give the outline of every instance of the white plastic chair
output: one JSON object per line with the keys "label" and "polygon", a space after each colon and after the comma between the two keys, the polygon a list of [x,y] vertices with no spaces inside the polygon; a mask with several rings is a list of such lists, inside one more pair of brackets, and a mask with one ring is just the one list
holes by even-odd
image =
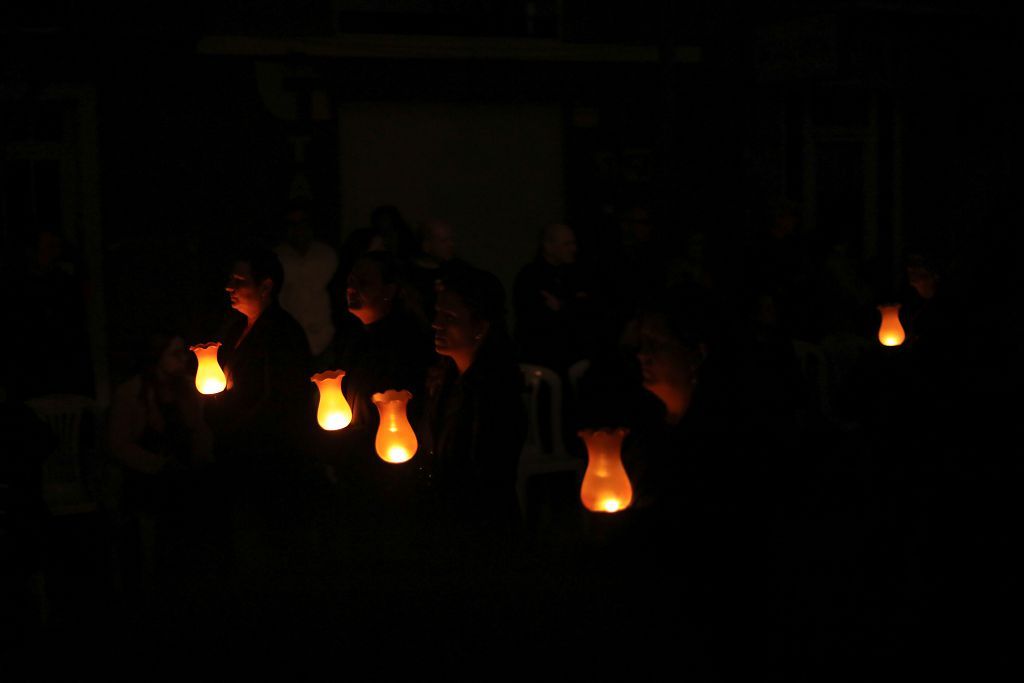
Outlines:
{"label": "white plastic chair", "polygon": [[[528,432],[520,458],[518,471],[517,492],[522,513],[526,514],[526,493],[528,480],[535,475],[559,472],[575,472],[581,476],[583,463],[566,452],[562,440],[562,382],[554,370],[538,365],[520,364],[526,389],[524,396],[528,419]],[[545,446],[542,414],[546,413],[548,417],[546,423],[549,445]],[[541,400],[543,386],[547,388],[547,411]]]}
{"label": "white plastic chair", "polygon": [[[57,440],[57,447],[43,463],[44,499],[52,515],[80,514],[97,511],[97,504],[87,483],[83,466],[83,456],[87,453],[95,455],[96,439],[90,444],[82,444],[82,429],[83,417],[89,416],[94,419],[98,416],[98,405],[95,399],[83,396],[54,394],[33,399],[26,402],[39,417],[49,425]],[[94,437],[98,437],[99,425],[94,424]]]}

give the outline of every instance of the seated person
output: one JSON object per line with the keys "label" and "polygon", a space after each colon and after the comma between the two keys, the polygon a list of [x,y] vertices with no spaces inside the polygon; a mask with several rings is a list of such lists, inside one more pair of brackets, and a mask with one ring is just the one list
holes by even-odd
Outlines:
{"label": "seated person", "polygon": [[125,514],[125,572],[130,582],[152,579],[157,569],[166,566],[169,553],[184,540],[186,508],[196,511],[194,471],[209,463],[211,456],[211,435],[201,417],[199,396],[187,372],[187,354],[182,337],[164,332],[150,334],[138,372],[116,388],[111,405],[107,437],[111,455],[122,465],[124,476],[122,510]]}
{"label": "seated person", "polygon": [[595,283],[582,266],[577,263],[575,234],[569,226],[554,223],[542,232],[537,258],[522,268],[516,278],[514,288],[516,319],[516,336],[523,360],[548,367],[563,375],[571,364],[589,356],[600,330]]}
{"label": "seated person", "polygon": [[420,249],[411,262],[408,273],[410,304],[411,309],[429,325],[433,319],[437,287],[447,268],[460,262],[455,255],[456,235],[453,227],[445,221],[437,219],[431,219],[423,222],[418,232]]}
{"label": "seated person", "polygon": [[130,472],[150,476],[173,470],[200,465],[210,457],[210,434],[200,415],[199,397],[187,372],[188,358],[183,339],[165,332],[151,334],[138,372],[117,387],[112,400],[108,429],[108,436],[111,454]]}

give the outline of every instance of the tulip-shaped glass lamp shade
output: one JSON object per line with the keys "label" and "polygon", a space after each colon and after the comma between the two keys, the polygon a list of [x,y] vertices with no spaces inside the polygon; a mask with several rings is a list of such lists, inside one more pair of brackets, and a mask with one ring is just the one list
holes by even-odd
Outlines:
{"label": "tulip-shaped glass lamp shade", "polygon": [[622,462],[621,453],[622,442],[630,430],[623,428],[617,429],[583,430],[577,432],[585,443],[588,453],[588,462],[581,489],[580,495],[584,507],[593,512],[615,513],[626,508],[632,503],[632,487]]}
{"label": "tulip-shaped glass lamp shade", "polygon": [[382,393],[373,394],[372,399],[380,414],[380,423],[375,442],[376,452],[382,460],[394,464],[406,462],[414,456],[418,447],[416,436],[406,415],[406,405],[413,395],[408,391],[389,390]]}
{"label": "tulip-shaped glass lamp shade", "polygon": [[225,374],[219,365],[217,355],[221,342],[213,342],[190,346],[190,350],[194,352],[198,361],[198,365],[195,383],[199,392],[207,395],[221,393],[225,388],[227,383]]}
{"label": "tulip-shaped glass lamp shade", "polygon": [[352,422],[352,411],[342,392],[341,385],[345,372],[341,370],[330,370],[313,375],[310,380],[316,384],[320,395],[317,414],[317,421],[321,428],[328,431],[335,431],[343,429]]}
{"label": "tulip-shaped glass lamp shade", "polygon": [[881,322],[878,335],[879,342],[883,345],[889,347],[901,346],[905,339],[905,333],[899,319],[900,304],[878,306],[878,309],[881,313]]}

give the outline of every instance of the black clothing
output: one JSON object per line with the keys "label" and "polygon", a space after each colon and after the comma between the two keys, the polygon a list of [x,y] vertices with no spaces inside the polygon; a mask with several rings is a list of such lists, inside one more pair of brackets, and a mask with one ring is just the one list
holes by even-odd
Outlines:
{"label": "black clothing", "polygon": [[343,392],[353,412],[352,424],[338,432],[319,432],[317,455],[332,468],[337,482],[338,515],[343,519],[349,545],[343,552],[364,564],[365,576],[379,576],[382,567],[405,567],[418,537],[414,510],[417,474],[424,452],[422,441],[412,460],[401,464],[386,463],[375,452],[375,439],[379,424],[379,411],[372,401],[373,394],[393,389],[411,391],[412,397],[407,406],[410,424],[414,425],[425,404],[424,377],[428,364],[434,360],[433,344],[424,327],[404,309],[395,309],[379,321],[365,326],[349,315],[355,324],[345,326],[345,336],[337,336],[339,367],[347,372],[343,380]]}
{"label": "black clothing", "polygon": [[218,458],[249,467],[274,467],[287,461],[295,465],[305,453],[308,434],[315,428],[312,395],[313,386],[309,380],[310,353],[304,332],[298,322],[275,303],[261,314],[247,335],[238,342],[246,327],[245,318],[234,321],[225,334],[219,357],[230,387],[207,404],[207,414],[215,439],[215,453]]}
{"label": "black clothing", "polygon": [[[523,268],[516,277],[514,292],[516,319],[516,337],[520,347],[521,357],[524,361],[538,364],[563,372],[571,364],[588,356],[596,339],[597,317],[594,285],[584,271],[578,264],[552,265],[541,257]],[[544,292],[558,300],[560,309],[554,311],[548,304]]]}
{"label": "black clothing", "polygon": [[440,368],[444,374],[430,392],[424,441],[430,450],[427,454],[432,488],[430,499],[434,506],[437,529],[453,551],[464,557],[471,552],[481,557],[492,551],[507,551],[518,527],[519,513],[516,495],[517,465],[526,434],[526,416],[521,397],[523,377],[510,354],[484,348],[470,368],[461,377],[452,363],[446,360]]}
{"label": "black clothing", "polygon": [[316,433],[315,387],[310,380],[310,350],[304,331],[297,321],[275,303],[266,309],[243,338],[246,320],[240,319],[224,334],[220,357],[230,387],[207,403],[206,415],[214,435],[218,496],[210,525],[222,539],[216,545],[227,553],[221,564],[228,574],[222,579],[232,586],[258,592],[282,589],[290,580],[300,583],[309,570],[316,547],[313,520],[322,500],[324,481],[310,453],[312,435]]}
{"label": "black clothing", "polygon": [[[193,463],[193,443],[192,432],[186,423],[177,398],[167,401],[159,400],[159,392],[154,390],[157,400],[157,405],[164,427],[159,431],[148,422],[137,444],[146,451],[167,457],[169,461],[159,473],[147,474],[127,467],[123,468],[124,478],[125,504],[129,511],[157,514],[171,512],[184,490],[186,479],[184,473]],[[150,389],[150,385],[144,379],[142,383],[142,401]]]}
{"label": "black clothing", "polygon": [[412,315],[401,309],[396,309],[383,318],[369,325],[355,325],[347,328],[349,333],[341,341],[337,356],[340,368],[347,372],[343,381],[344,394],[353,411],[353,421],[350,429],[363,430],[375,430],[379,419],[378,411],[372,402],[372,394],[392,389],[407,389],[414,395],[410,404],[413,408],[424,403],[422,395],[424,378],[427,366],[434,360],[433,342],[427,331]]}
{"label": "black clothing", "polygon": [[678,424],[636,428],[624,441],[622,458],[634,490],[632,506],[615,514],[586,513],[590,546],[587,573],[607,592],[609,604],[628,613],[636,627],[635,642],[657,642],[665,637],[663,625],[678,620],[680,627],[695,626],[693,658],[698,668],[711,667],[737,646],[757,656],[773,656],[781,596],[789,589],[780,566],[778,506],[787,495],[776,487],[778,462],[758,439],[738,434],[728,418],[731,414],[706,386],[699,386],[692,405]]}

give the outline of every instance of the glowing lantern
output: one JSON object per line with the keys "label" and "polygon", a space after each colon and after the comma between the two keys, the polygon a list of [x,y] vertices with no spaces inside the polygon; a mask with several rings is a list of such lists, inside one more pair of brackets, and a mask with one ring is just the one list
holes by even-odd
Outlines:
{"label": "glowing lantern", "polygon": [[225,389],[227,382],[225,374],[218,363],[217,355],[221,342],[213,342],[191,346],[190,350],[194,352],[198,360],[198,366],[195,383],[199,392],[206,395],[219,393]]}
{"label": "glowing lantern", "polygon": [[623,428],[618,429],[582,430],[577,434],[585,441],[588,453],[588,463],[581,489],[580,496],[583,504],[589,511],[598,512],[613,513],[627,508],[632,502],[632,487],[622,462],[621,455],[622,442],[630,430]]}
{"label": "glowing lantern", "polygon": [[412,397],[411,392],[404,390],[391,390],[373,394],[372,400],[380,412],[380,425],[376,436],[375,447],[380,458],[389,463],[403,463],[412,458],[418,447],[418,442],[406,414],[406,404]]}
{"label": "glowing lantern", "polygon": [[352,411],[341,390],[341,382],[346,373],[341,370],[333,370],[314,374],[310,380],[316,384],[320,394],[319,404],[317,414],[317,421],[324,430],[333,431],[344,429],[352,422]]}
{"label": "glowing lantern", "polygon": [[900,304],[889,305],[877,306],[882,316],[881,324],[879,329],[878,338],[881,344],[888,347],[900,346],[905,341],[905,333],[899,319],[899,314]]}

